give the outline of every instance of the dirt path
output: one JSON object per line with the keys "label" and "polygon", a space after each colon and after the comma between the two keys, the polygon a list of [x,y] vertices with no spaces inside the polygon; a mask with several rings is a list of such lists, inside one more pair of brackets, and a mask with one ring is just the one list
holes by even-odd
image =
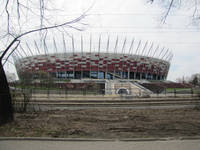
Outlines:
{"label": "dirt path", "polygon": [[20,113],[15,114],[15,121],[9,124],[0,127],[0,136],[5,137],[11,137],[15,136],[18,137],[75,137],[98,138],[124,138],[167,137],[195,136],[200,135],[200,110],[192,109],[166,109],[162,110],[160,109],[138,110],[128,109],[94,108],[96,109],[76,110],[50,111],[46,112],[41,112],[18,114]]}
{"label": "dirt path", "polygon": [[63,149],[76,150],[106,150],[104,149],[113,150],[129,150],[133,149],[140,150],[199,150],[200,148],[200,140],[180,140],[182,141],[176,140],[172,140],[174,141],[151,141],[129,142],[125,142],[117,141],[111,142],[103,141],[91,142],[63,141],[0,141],[0,145],[3,150],[54,150]]}

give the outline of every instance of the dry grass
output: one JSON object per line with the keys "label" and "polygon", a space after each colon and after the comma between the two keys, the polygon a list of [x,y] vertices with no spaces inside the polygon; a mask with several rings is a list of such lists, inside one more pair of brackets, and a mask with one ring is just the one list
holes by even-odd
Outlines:
{"label": "dry grass", "polygon": [[144,110],[122,109],[105,109],[100,108],[96,109],[76,110],[51,111],[45,112],[26,113],[22,114],[15,114],[15,121],[0,127],[0,136],[5,137],[70,137],[103,138],[130,138],[153,137],[170,137],[193,136],[200,136],[200,111],[195,109],[152,109]]}

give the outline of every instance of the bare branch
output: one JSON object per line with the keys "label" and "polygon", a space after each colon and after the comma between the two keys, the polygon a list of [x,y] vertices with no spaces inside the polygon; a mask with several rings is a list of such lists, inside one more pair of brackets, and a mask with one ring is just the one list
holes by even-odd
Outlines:
{"label": "bare branch", "polygon": [[7,61],[12,54],[17,48],[19,46],[20,42],[21,41],[17,40],[18,43],[17,44],[9,54],[5,60],[3,64],[3,67]]}
{"label": "bare branch", "polygon": [[19,0],[15,1],[17,2],[17,9],[18,21],[20,20],[20,5]]}
{"label": "bare branch", "polygon": [[16,41],[17,43],[18,38],[14,38],[10,44],[8,46],[3,52],[1,56],[0,55],[0,60],[1,62],[3,58],[11,47]]}
{"label": "bare branch", "polygon": [[166,13],[165,14],[162,20],[162,21],[164,24],[166,20],[172,7],[174,0],[171,0],[171,1]]}
{"label": "bare branch", "polygon": [[[79,22],[88,15],[86,13],[90,10],[92,6],[90,7],[78,17],[70,21],[65,22],[61,24],[49,26],[47,27],[43,27],[43,26],[33,30],[27,31],[15,37],[12,35],[14,39],[11,42],[6,48],[3,52],[0,57],[0,61],[2,61],[4,57],[8,52],[15,42],[19,41],[20,38],[28,34],[40,31],[45,31],[43,30],[49,31],[47,30],[57,28],[64,27],[62,28],[66,27],[75,29],[80,31],[84,31],[81,29],[80,29],[77,27],[71,26],[74,24]],[[7,16],[8,24],[8,34],[9,32],[9,23],[10,21],[8,8],[9,0],[7,0],[6,7]],[[43,0],[41,0],[41,7],[40,9],[44,9],[43,5]],[[42,18],[44,14],[43,10],[41,10],[41,16]],[[45,36],[46,38],[47,33],[46,31]],[[11,53],[13,53],[12,51]],[[19,0],[18,1],[19,3]]]}
{"label": "bare branch", "polygon": [[40,27],[42,28],[43,27],[43,23],[44,13],[44,0],[40,0]]}
{"label": "bare branch", "polygon": [[7,0],[6,3],[5,9],[7,14],[7,33],[9,33],[10,23],[10,15],[8,9],[9,0]]}
{"label": "bare branch", "polygon": [[200,0],[189,0],[191,1],[185,0],[148,0],[147,3],[151,2],[152,3],[157,1],[161,7],[163,7],[167,10],[164,13],[164,14],[161,20],[162,23],[166,23],[166,20],[172,10],[172,8],[176,7],[177,9],[181,9],[185,11],[184,9],[187,8],[186,10],[190,13],[192,14],[188,16],[191,16],[191,21],[192,21],[194,25],[198,23],[199,23],[200,19],[200,9],[199,11],[200,4]]}
{"label": "bare branch", "polygon": [[[74,24],[74,23],[78,22],[87,16],[86,14],[88,10],[89,11],[88,9],[86,12],[85,12],[80,16],[71,21],[63,23],[63,24],[56,25],[47,27],[39,28],[34,30],[28,31],[23,33],[17,37],[16,36],[17,39],[21,38],[21,37],[34,32],[45,30],[49,30],[50,29],[62,27],[66,26],[70,27],[70,24]],[[78,28],[73,27],[76,29]]]}

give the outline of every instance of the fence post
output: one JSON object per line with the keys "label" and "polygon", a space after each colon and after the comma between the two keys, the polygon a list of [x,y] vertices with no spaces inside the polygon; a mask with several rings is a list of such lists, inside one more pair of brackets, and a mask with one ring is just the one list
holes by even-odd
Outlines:
{"label": "fence post", "polygon": [[105,95],[105,89],[102,89],[102,95]]}
{"label": "fence post", "polygon": [[86,89],[83,89],[83,94],[85,97],[86,93]]}
{"label": "fence post", "polygon": [[193,98],[193,88],[191,88],[191,95]]}
{"label": "fence post", "polygon": [[156,90],[157,96],[158,98],[159,96],[159,90],[158,89]]}
{"label": "fence post", "polygon": [[65,86],[65,99],[67,96],[67,88]]}
{"label": "fence post", "polygon": [[174,97],[176,97],[176,89],[174,87]]}
{"label": "fence post", "polygon": [[49,88],[48,86],[47,92],[47,96],[49,99],[50,90],[49,92]]}

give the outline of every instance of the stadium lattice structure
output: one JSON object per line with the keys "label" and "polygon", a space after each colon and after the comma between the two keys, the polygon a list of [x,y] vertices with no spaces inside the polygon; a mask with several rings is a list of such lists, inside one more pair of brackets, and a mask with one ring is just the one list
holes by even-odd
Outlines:
{"label": "stadium lattice structure", "polygon": [[[90,38],[88,49],[84,48],[83,39],[81,35],[80,49],[78,51],[75,47],[76,45],[73,36],[70,42],[71,46],[71,50],[66,49],[65,38],[63,37],[64,52],[57,52],[57,45],[55,39],[51,40],[54,46],[54,52],[48,50],[48,47],[46,43],[44,43],[43,53],[36,42],[34,42],[35,47],[33,48],[38,51],[34,53],[28,44],[26,44],[26,52],[24,47],[20,47],[20,49],[13,54],[15,65],[20,79],[20,73],[25,71],[33,74],[34,78],[37,78],[36,73],[40,71],[46,72],[54,78],[65,79],[85,79],[83,78],[92,79],[127,79],[132,80],[136,79],[139,80],[143,79],[148,80],[166,80],[173,55],[169,50],[170,49],[160,48],[159,45],[155,46],[154,43],[143,42],[141,41],[132,40],[128,46],[127,41],[127,37],[122,41],[121,48],[119,48],[119,41],[117,36],[113,49],[111,47],[109,36],[106,42],[102,43],[102,38],[103,37],[99,36],[97,50],[95,51],[92,50],[92,38]],[[27,51],[29,51],[31,55],[27,55]]]}

